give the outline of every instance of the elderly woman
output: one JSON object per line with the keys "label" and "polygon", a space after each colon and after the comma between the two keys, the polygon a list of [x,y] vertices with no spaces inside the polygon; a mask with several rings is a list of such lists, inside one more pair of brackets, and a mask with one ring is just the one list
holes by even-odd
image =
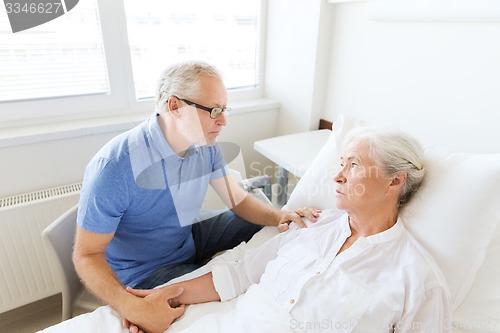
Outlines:
{"label": "elderly woman", "polygon": [[[185,332],[299,332],[303,331],[334,332],[409,332],[436,333],[449,331],[450,313],[450,302],[446,283],[434,261],[405,228],[397,214],[418,189],[425,173],[420,144],[404,133],[368,128],[364,128],[350,134],[342,153],[339,172],[332,178],[336,183],[336,210],[324,210],[315,224],[309,223],[309,228],[301,229],[292,224],[288,230],[274,237],[256,249],[248,250],[240,261],[214,265],[211,272],[198,278],[176,284],[182,292],[173,303],[189,304],[217,300],[226,301],[244,293],[238,300],[234,309],[222,315],[210,315],[201,318],[190,326]],[[130,291],[148,297],[173,287],[169,286],[155,291]]]}

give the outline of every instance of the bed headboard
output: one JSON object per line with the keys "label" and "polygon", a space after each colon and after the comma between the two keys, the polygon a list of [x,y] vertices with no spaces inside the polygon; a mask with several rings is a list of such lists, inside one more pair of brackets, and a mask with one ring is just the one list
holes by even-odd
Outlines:
{"label": "bed headboard", "polygon": [[324,119],[320,119],[319,122],[319,129],[326,129],[333,130],[333,122]]}

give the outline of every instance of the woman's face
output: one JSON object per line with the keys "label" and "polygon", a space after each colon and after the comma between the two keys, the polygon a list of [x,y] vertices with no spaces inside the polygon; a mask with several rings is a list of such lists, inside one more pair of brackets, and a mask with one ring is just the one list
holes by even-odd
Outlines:
{"label": "woman's face", "polygon": [[341,156],[340,171],[334,176],[334,180],[337,184],[336,197],[337,201],[336,204],[338,208],[354,214],[365,211],[367,212],[384,206],[383,204],[389,193],[389,186],[391,183],[391,179],[385,175],[378,163],[372,159],[369,153],[369,144],[364,141],[356,141],[346,146]]}

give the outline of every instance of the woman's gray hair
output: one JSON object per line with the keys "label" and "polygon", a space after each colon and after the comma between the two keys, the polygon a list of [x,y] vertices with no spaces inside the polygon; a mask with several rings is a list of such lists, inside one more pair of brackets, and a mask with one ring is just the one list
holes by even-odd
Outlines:
{"label": "woman's gray hair", "polygon": [[375,162],[380,164],[383,173],[387,176],[391,176],[400,173],[407,173],[407,178],[399,197],[399,208],[403,207],[412,197],[414,193],[418,190],[425,175],[423,149],[419,142],[409,135],[401,131],[369,127],[359,127],[350,132],[345,141],[345,146],[351,143],[362,141],[367,142],[370,147],[370,153]]}
{"label": "woman's gray hair", "polygon": [[200,78],[203,76],[210,76],[222,80],[220,73],[215,67],[205,62],[199,61],[189,61],[187,62],[177,63],[165,69],[160,76],[157,86],[157,90],[155,96],[156,109],[161,110],[170,96],[174,96],[188,99],[197,97],[200,93]]}

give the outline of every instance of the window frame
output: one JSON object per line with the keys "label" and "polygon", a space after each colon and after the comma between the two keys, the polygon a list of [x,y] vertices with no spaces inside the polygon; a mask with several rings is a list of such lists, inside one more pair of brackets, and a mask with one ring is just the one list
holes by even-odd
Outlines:
{"label": "window frame", "polygon": [[[154,111],[154,102],[152,98],[139,100],[136,98],[128,39],[124,4],[123,0],[97,0],[100,21],[109,82],[110,93],[104,94],[79,95],[71,96],[0,102],[0,128],[7,128],[31,126],[56,122],[83,120],[120,115],[129,116],[135,114]],[[228,89],[228,104],[232,104],[262,98],[263,94],[265,48],[266,42],[265,37],[267,13],[267,0],[261,0],[261,21],[258,78],[259,86],[239,89]]]}

